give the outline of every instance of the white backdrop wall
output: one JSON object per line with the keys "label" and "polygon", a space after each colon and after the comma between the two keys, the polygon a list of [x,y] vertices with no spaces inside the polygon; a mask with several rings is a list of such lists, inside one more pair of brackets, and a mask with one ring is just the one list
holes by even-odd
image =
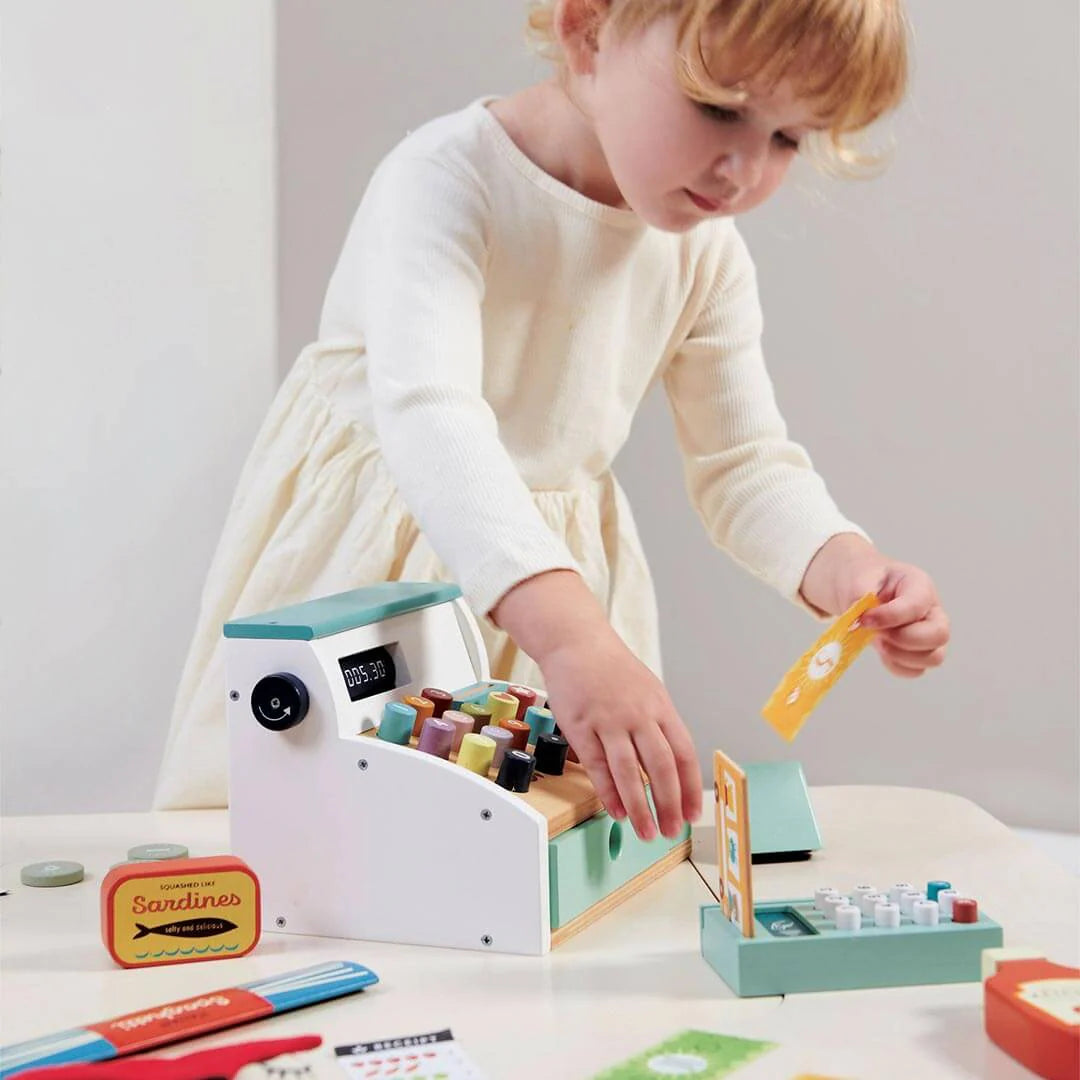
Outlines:
{"label": "white backdrop wall", "polygon": [[[372,166],[409,129],[482,94],[510,92],[543,71],[522,47],[523,4],[487,0],[462,7],[407,0],[300,0],[222,5],[7,3],[2,34],[3,355],[0,401],[4,455],[3,620],[4,809],[9,813],[146,806],[203,576],[239,466],[277,380],[315,331],[325,283]],[[1077,18],[1076,4],[1053,0],[1022,25],[971,0],[945,5],[908,0],[917,37],[913,99],[893,124],[899,151],[886,177],[868,184],[828,182],[801,168],[787,191],[743,222],[761,274],[769,364],[793,434],[806,444],[841,504],[893,555],[925,564],[936,576],[955,623],[947,667],[914,685],[889,678],[871,654],[862,658],[789,748],[757,716],[763,700],[821,627],[750,579],[710,547],[686,500],[664,399],[649,400],[617,465],[635,506],[660,593],[668,683],[703,756],[718,744],[744,760],[798,757],[812,782],[890,783],[954,789],[1013,824],[1077,828]]]}
{"label": "white backdrop wall", "polygon": [[[969,796],[1011,823],[1075,830],[1078,816],[1077,581],[1077,424],[1078,296],[1076,4],[1052,0],[1019,27],[1014,12],[967,0],[946,4],[908,0],[916,37],[912,99],[891,126],[898,150],[886,177],[869,183],[828,181],[801,167],[787,190],[743,222],[761,277],[769,364],[793,435],[805,443],[842,506],[892,555],[927,566],[938,582],[954,621],[954,642],[947,667],[914,684],[889,677],[872,653],[862,657],[789,748],[758,716],[776,681],[823,628],[749,578],[710,546],[687,501],[663,395],[649,399],[616,468],[635,506],[659,592],[667,681],[706,761],[716,745],[748,761],[794,756],[812,783],[879,783],[946,788]],[[279,146],[282,370],[314,334],[325,284],[370,171],[407,130],[484,94],[510,92],[543,71],[522,47],[523,3],[488,0],[462,8],[413,0],[287,0],[279,5]]]}
{"label": "white backdrop wall", "polygon": [[273,83],[273,11],[260,0],[186,2],[7,0],[0,7],[0,192],[2,371],[0,378],[0,619],[3,810],[12,813],[145,808],[149,803],[173,695],[197,608],[198,592],[238,470],[276,383]]}

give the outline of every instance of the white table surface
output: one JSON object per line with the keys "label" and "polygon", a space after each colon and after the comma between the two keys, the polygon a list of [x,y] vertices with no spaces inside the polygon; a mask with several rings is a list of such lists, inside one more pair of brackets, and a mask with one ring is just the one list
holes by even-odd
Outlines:
{"label": "white table surface", "polygon": [[[363,993],[156,1051],[167,1056],[217,1044],[316,1032],[329,1045],[449,1028],[489,1080],[582,1080],[687,1027],[775,1041],[778,1048],[732,1074],[740,1080],[780,1080],[813,1071],[851,1078],[970,1077],[999,1080],[1031,1076],[989,1042],[982,1030],[982,988],[978,983],[737,999],[700,956],[699,905],[712,902],[716,852],[711,819],[695,829],[693,864],[686,862],[544,958],[281,935],[265,930],[253,954],[233,960],[124,971],[113,964],[100,940],[99,888],[103,875],[134,843],[179,841],[197,856],[227,851],[227,819],[224,811],[7,818],[2,823],[0,923],[0,1044],[12,1043],[332,959],[362,962],[380,975],[380,984]],[[755,866],[755,899],[811,895],[814,886],[946,879],[978,899],[982,911],[1004,926],[1006,944],[1038,947],[1054,961],[1076,965],[1080,959],[1078,880],[971,802],[949,794],[905,788],[825,787],[810,790],[825,845],[809,862]],[[20,866],[50,859],[74,859],[86,866],[87,879],[75,886],[36,890],[19,884]]]}

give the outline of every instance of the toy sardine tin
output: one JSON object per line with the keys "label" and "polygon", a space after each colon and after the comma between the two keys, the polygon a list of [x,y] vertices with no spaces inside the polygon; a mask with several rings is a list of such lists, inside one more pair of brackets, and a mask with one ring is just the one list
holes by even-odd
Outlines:
{"label": "toy sardine tin", "polygon": [[252,950],[261,936],[259,879],[244,861],[233,855],[214,856],[127,863],[112,868],[103,880],[101,890],[101,925],[103,942],[115,962],[127,968],[241,957]]}

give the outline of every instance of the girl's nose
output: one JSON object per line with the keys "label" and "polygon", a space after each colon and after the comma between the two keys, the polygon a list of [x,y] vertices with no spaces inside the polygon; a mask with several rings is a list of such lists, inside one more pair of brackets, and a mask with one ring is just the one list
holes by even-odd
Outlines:
{"label": "girl's nose", "polygon": [[755,188],[762,178],[767,159],[768,149],[768,141],[757,138],[746,138],[734,146],[730,146],[717,160],[714,167],[714,176],[740,192],[744,192]]}

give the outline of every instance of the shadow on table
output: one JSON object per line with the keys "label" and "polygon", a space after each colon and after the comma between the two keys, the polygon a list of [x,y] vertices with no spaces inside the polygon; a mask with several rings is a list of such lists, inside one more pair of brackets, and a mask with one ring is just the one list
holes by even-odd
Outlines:
{"label": "shadow on table", "polygon": [[[25,952],[6,950],[3,960],[3,972],[10,975],[26,972],[68,972],[123,971],[122,967],[114,962],[102,942],[81,942],[74,944],[60,944]],[[296,949],[288,940],[280,936],[263,936],[251,955],[284,954]],[[233,966],[226,960],[198,961],[205,966],[213,966],[232,971]],[[189,965],[160,965],[146,965],[155,969]],[[223,986],[228,983],[229,977],[225,976]]]}
{"label": "shadow on table", "polygon": [[518,990],[534,992],[539,975],[548,990],[564,1000],[574,998],[590,1001],[626,997],[662,997],[669,1000],[732,1000],[736,996],[705,962],[698,952],[677,951],[643,955],[639,952],[620,960],[603,957],[590,958],[587,954],[578,955],[572,964],[553,963],[543,969],[518,966],[498,973],[499,990],[512,994]]}
{"label": "shadow on table", "polygon": [[920,1044],[954,1069],[981,1080],[1030,1080],[1032,1074],[994,1044],[985,1033],[982,1006],[955,1006],[937,1007],[930,1013],[926,1034],[920,1038]]}

